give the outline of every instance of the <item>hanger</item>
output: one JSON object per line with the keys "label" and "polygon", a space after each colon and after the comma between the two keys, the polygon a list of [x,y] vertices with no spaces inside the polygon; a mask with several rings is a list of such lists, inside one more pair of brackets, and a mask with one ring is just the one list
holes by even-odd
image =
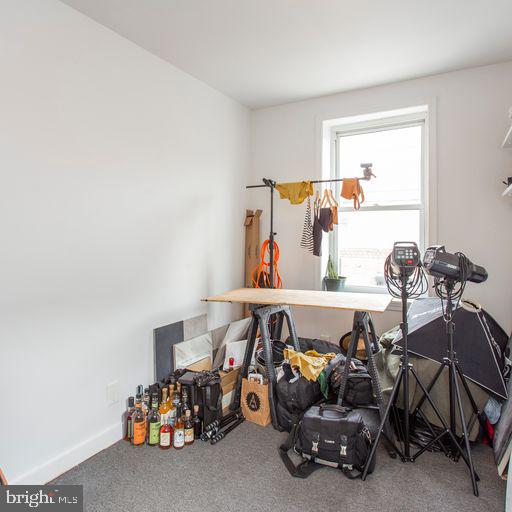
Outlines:
{"label": "hanger", "polygon": [[324,190],[322,201],[320,206],[323,207],[328,205],[328,206],[332,208],[338,206],[338,204],[334,198],[332,191],[329,187]]}

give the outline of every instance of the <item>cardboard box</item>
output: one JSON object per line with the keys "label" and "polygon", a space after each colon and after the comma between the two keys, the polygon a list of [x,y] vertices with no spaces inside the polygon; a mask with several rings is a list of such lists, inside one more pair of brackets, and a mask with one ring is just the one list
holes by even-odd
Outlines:
{"label": "cardboard box", "polygon": [[220,371],[221,381],[221,386],[223,393],[223,395],[227,395],[236,388],[236,385],[242,368],[238,368],[228,372]]}

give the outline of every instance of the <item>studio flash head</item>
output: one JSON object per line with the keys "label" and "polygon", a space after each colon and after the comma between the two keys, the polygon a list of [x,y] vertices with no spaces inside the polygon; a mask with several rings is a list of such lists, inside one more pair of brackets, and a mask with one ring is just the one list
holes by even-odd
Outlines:
{"label": "studio flash head", "polygon": [[391,254],[391,267],[393,272],[398,276],[403,274],[408,276],[412,274],[417,267],[421,265],[419,249],[415,242],[395,242],[393,246],[393,250]]}
{"label": "studio flash head", "polygon": [[486,269],[481,266],[473,264],[467,257],[460,253],[451,254],[446,251],[444,246],[439,245],[429,247],[425,252],[423,263],[424,267],[428,274],[438,279],[448,279],[457,282],[463,282],[468,281],[476,283],[482,283],[487,279],[488,275]]}

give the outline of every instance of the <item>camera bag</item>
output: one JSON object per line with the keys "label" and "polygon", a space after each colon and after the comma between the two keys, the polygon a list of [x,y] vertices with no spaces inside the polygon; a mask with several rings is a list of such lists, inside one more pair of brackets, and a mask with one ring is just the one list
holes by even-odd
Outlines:
{"label": "camera bag", "polygon": [[[371,376],[362,362],[355,358],[351,358],[351,367],[348,376],[343,401],[350,406],[355,407],[369,405],[374,403],[373,389]],[[330,375],[330,385],[333,392],[337,394],[342,380],[345,366],[345,361],[343,358],[339,363],[332,371]]]}
{"label": "camera bag", "polygon": [[[289,472],[293,477],[306,478],[314,471],[323,465],[338,468],[350,479],[360,478],[371,448],[372,436],[361,415],[358,411],[334,404],[323,404],[319,406],[312,406],[305,412],[302,418],[293,428],[287,440],[280,448],[280,456]],[[288,452],[291,448],[304,458],[303,462],[296,466],[289,457]],[[375,464],[375,457],[368,471],[373,472]]]}

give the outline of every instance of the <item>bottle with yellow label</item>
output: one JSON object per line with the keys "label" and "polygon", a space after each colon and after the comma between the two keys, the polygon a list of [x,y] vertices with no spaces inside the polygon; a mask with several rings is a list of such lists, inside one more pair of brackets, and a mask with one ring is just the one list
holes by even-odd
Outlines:
{"label": "bottle with yellow label", "polygon": [[136,398],[135,410],[132,416],[132,423],[131,440],[133,445],[139,446],[144,444],[146,439],[146,416],[142,410],[141,395],[138,394]]}
{"label": "bottle with yellow label", "polygon": [[159,409],[160,415],[160,420],[162,425],[166,422],[169,416],[170,408],[170,400],[168,399],[167,388],[163,386],[162,391],[162,398]]}
{"label": "bottle with yellow label", "polygon": [[191,415],[191,411],[190,410],[186,410],[184,424],[184,443],[185,445],[189,445],[194,443],[194,426]]}
{"label": "bottle with yellow label", "polygon": [[151,409],[148,415],[148,445],[153,446],[157,446],[159,443],[160,432],[161,422],[160,414],[158,408],[158,394],[154,393],[152,397]]}

